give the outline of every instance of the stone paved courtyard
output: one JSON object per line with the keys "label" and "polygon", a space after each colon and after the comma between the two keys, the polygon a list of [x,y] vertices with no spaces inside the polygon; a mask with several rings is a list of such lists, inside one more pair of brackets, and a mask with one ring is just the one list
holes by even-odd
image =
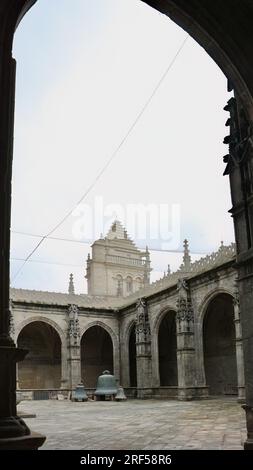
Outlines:
{"label": "stone paved courtyard", "polygon": [[187,402],[147,400],[146,401],[130,400],[124,403],[108,402],[73,403],[68,401],[24,401],[18,407],[19,412],[36,413],[37,417],[32,419],[26,419],[27,424],[35,431],[45,434],[47,439],[43,449],[83,449],[93,450],[97,449],[119,450],[194,449],[229,449],[242,450],[242,444],[246,437],[244,412],[235,399],[211,399],[213,400]]}

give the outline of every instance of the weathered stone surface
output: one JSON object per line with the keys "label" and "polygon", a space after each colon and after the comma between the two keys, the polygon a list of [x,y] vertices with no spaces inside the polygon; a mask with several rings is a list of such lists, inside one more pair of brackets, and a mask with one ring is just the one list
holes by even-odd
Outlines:
{"label": "weathered stone surface", "polygon": [[[62,402],[52,401],[49,408],[49,402],[26,402],[25,407],[28,412],[36,411],[37,415],[36,420],[26,420],[37,431],[47,434],[47,440],[42,449],[125,449],[129,450],[140,449],[217,449],[221,450],[230,449],[243,449],[243,443],[246,433],[244,412],[239,404],[233,399],[214,399],[198,402],[182,402],[163,400],[130,400],[119,403],[110,401],[81,403]],[[52,412],[58,418],[52,422]]]}

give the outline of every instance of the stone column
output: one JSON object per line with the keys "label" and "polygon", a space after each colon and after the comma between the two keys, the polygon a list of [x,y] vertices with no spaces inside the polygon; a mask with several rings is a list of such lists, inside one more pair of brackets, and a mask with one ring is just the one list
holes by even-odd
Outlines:
{"label": "stone column", "polygon": [[[16,398],[16,363],[23,360],[28,351],[16,347],[14,342],[10,335],[9,325],[10,321],[9,294],[9,267],[11,200],[11,189],[13,142],[14,112],[15,90],[15,81],[16,63],[11,54],[11,45],[6,38],[2,37],[0,48],[0,89],[1,105],[0,128],[0,185],[1,189],[0,208],[1,219],[0,230],[0,394],[1,398],[0,403],[0,449],[8,449],[29,448],[36,449],[42,445],[45,440],[44,436],[32,434],[22,419],[17,417]],[[10,33],[8,38],[12,38]]]}
{"label": "stone column", "polygon": [[69,379],[69,383],[71,390],[75,389],[76,385],[81,383],[81,369],[80,346],[80,329],[78,315],[79,311],[77,305],[70,305],[68,309],[68,330],[67,334],[68,338],[68,352],[69,374],[70,374]]}
{"label": "stone column", "polygon": [[[10,304],[10,310],[9,327],[9,332],[10,336],[13,340],[15,343],[15,328],[13,312],[13,306],[11,301]],[[19,384],[18,367],[18,362],[16,365],[16,389],[19,389]]]}
{"label": "stone column", "polygon": [[243,407],[246,413],[247,434],[247,438],[244,446],[245,450],[253,450],[253,317],[252,313],[253,299],[253,259],[248,267],[252,274],[247,273],[247,265],[241,265],[239,272],[239,291],[241,315],[242,336],[243,346],[244,366],[245,380],[245,389],[246,405]]}
{"label": "stone column", "polygon": [[70,382],[69,377],[70,375],[69,370],[68,353],[68,349],[66,341],[65,340],[63,344],[62,342],[61,351],[61,389],[70,389]]}
{"label": "stone column", "polygon": [[240,303],[240,316],[242,335],[244,364],[246,405],[244,408],[246,413],[247,433],[247,439],[244,448],[253,450],[253,317],[252,313],[253,303],[253,178],[252,174],[253,162],[253,124],[246,110],[242,105],[235,89],[235,97],[230,99],[224,109],[230,113],[230,117],[226,123],[230,131],[223,141],[229,145],[229,153],[224,157],[224,161],[227,165],[224,174],[229,176],[231,189],[232,207],[230,211],[234,220],[235,235],[237,250],[237,259],[238,287]]}
{"label": "stone column", "polygon": [[238,389],[238,402],[245,402],[245,388],[244,365],[244,361],[243,348],[242,335],[240,317],[239,292],[238,294],[237,280],[236,284],[236,288],[234,294],[234,321],[235,325],[236,347],[237,373]]}
{"label": "stone column", "polygon": [[139,299],[136,305],[137,310],[136,313],[136,351],[137,373],[137,398],[150,398],[152,395],[152,387],[151,383],[152,377],[151,344],[151,340],[150,327],[148,315],[148,311],[146,303],[143,299]]}
{"label": "stone column", "polygon": [[191,302],[189,289],[185,279],[179,279],[178,284],[177,317],[176,315],[177,333],[177,355],[178,377],[178,400],[189,400],[195,397],[195,380],[196,372],[194,338],[194,316]]}

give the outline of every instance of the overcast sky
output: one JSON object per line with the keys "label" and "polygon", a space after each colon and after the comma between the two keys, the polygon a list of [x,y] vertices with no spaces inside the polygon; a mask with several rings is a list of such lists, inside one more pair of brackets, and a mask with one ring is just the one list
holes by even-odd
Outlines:
{"label": "overcast sky", "polygon": [[[106,232],[109,223],[116,216],[126,224],[129,233],[139,246],[173,251],[151,252],[153,279],[158,278],[169,262],[174,270],[181,263],[181,251],[184,238],[188,238],[194,258],[217,249],[222,239],[227,245],[234,240],[232,220],[227,212],[231,206],[228,177],[223,177],[224,165],[221,157],[228,152],[222,142],[227,130],[224,125],[228,115],[222,110],[228,99],[226,79],[215,63],[193,39],[189,38],[143,114],[115,157],[94,185],[95,180],[127,133],[181,46],[187,34],[167,18],[138,0],[39,0],[23,20],[15,34],[14,55],[17,61],[17,80],[12,211],[12,230],[44,236],[73,208],[90,186],[93,186],[79,208],[53,233],[54,237],[72,239],[82,234],[82,243],[54,240],[45,240],[13,282],[11,286],[35,289],[61,291],[67,291],[69,273],[74,272],[76,292],[86,292],[85,264],[91,240]],[[11,269],[12,278],[23,263],[12,258],[25,259],[41,239],[34,237],[12,233]],[[140,204],[152,209],[151,224],[153,231],[143,229],[144,216],[134,219],[128,216],[132,209],[141,208]]]}

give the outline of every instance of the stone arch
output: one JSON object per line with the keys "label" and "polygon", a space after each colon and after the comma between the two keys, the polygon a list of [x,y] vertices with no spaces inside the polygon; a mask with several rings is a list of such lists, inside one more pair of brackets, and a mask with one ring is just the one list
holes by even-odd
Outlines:
{"label": "stone arch", "polygon": [[126,278],[126,291],[129,295],[130,294],[133,292],[133,277],[131,275],[127,275]]}
{"label": "stone arch", "polygon": [[[233,83],[245,107],[251,116],[253,115],[253,86],[252,73],[250,65],[252,61],[251,54],[251,49],[245,47],[245,37],[241,34],[246,25],[250,32],[251,24],[250,20],[252,11],[252,7],[248,4],[241,9],[237,6],[233,5],[233,10],[231,14],[231,6],[226,4],[217,6],[214,2],[203,5],[202,0],[195,0],[193,4],[187,0],[177,1],[179,0],[140,0],[169,17],[175,23],[189,33],[190,36],[205,49],[208,55],[213,59],[223,72]],[[35,4],[37,0],[20,0],[16,6],[6,0],[3,10],[5,14],[4,20],[4,24],[8,24],[10,32],[8,30],[8,38],[10,51],[14,32],[20,22],[29,9]],[[226,20],[230,17],[230,23]]]}
{"label": "stone arch", "polygon": [[141,276],[136,276],[134,279],[135,292],[136,291],[137,291],[141,289],[143,285],[143,278],[142,280]]}
{"label": "stone arch", "polygon": [[136,324],[136,319],[134,318],[132,318],[128,323],[125,329],[124,336],[123,334],[124,338],[124,342],[128,343],[127,342],[129,339],[130,333],[133,326],[134,325]]}
{"label": "stone arch", "polygon": [[[81,363],[82,378],[87,387],[95,387],[96,385],[97,376],[106,369],[109,369],[116,377],[119,381],[119,343],[118,338],[114,331],[107,325],[103,322],[99,321],[93,321],[87,325],[82,330],[80,337]],[[85,341],[87,344],[87,349],[85,353]],[[93,341],[97,336],[97,342]]]}
{"label": "stone arch", "polygon": [[237,388],[238,384],[237,375],[236,348],[236,336],[234,318],[233,296],[230,292],[220,289],[214,294],[209,296],[208,300],[205,304],[204,314],[201,327],[203,346],[203,359],[206,383],[209,388],[210,395],[231,394],[237,395]]}
{"label": "stone arch", "polygon": [[18,379],[20,388],[25,389],[56,389],[61,387],[62,343],[60,335],[54,326],[54,322],[42,321],[39,316],[36,320],[23,322],[23,327],[19,328],[19,332],[17,338],[18,347],[26,349],[29,351],[24,360],[18,365]]}
{"label": "stone arch", "polygon": [[199,314],[198,317],[198,321],[201,326],[202,329],[203,327],[203,323],[206,312],[207,309],[209,304],[217,295],[222,294],[226,294],[234,298],[234,293],[230,290],[226,288],[216,288],[210,292],[205,296],[200,305],[198,309]]}
{"label": "stone arch", "polygon": [[195,335],[197,339],[196,344],[196,354],[197,352],[196,358],[198,365],[199,382],[205,385],[206,383],[204,361],[203,335],[203,323],[206,311],[210,301],[214,298],[221,293],[226,293],[233,296],[233,292],[228,289],[219,287],[211,290],[210,292],[205,295],[200,304],[197,310],[197,314],[194,327],[195,329]]}
{"label": "stone arch", "polygon": [[66,343],[66,335],[58,324],[52,320],[46,317],[40,315],[38,316],[31,317],[17,324],[15,328],[15,342],[17,342],[18,338],[19,335],[24,328],[26,326],[34,322],[42,322],[46,323],[56,330],[61,340],[62,345]]}
{"label": "stone arch", "polygon": [[98,326],[104,329],[110,336],[112,340],[113,345],[116,347],[118,343],[118,337],[111,327],[106,324],[106,323],[99,320],[98,320],[90,322],[81,329],[80,338],[82,338],[82,337],[87,330],[94,326]]}
{"label": "stone arch", "polygon": [[168,305],[161,310],[156,317],[153,323],[152,330],[152,335],[157,335],[159,330],[160,324],[165,314],[171,311],[175,313],[176,313],[176,307],[172,305]]}
{"label": "stone arch", "polygon": [[171,311],[175,313],[176,314],[176,307],[170,304],[161,309],[154,319],[153,323],[151,323],[151,337],[152,359],[152,379],[153,387],[159,387],[160,385],[159,359],[159,347],[158,338],[159,328],[161,323],[163,319],[166,314],[167,313]]}
{"label": "stone arch", "polygon": [[158,356],[159,378],[159,382],[160,386],[177,386],[178,384],[177,350],[177,336],[176,317],[176,313],[175,309],[165,309],[159,317],[159,321],[157,324],[157,330]]}
{"label": "stone arch", "polygon": [[121,361],[123,384],[126,388],[131,386],[130,373],[130,357],[129,345],[130,337],[132,330],[136,323],[136,322],[135,318],[131,318],[130,320],[124,328],[121,334],[122,354]]}
{"label": "stone arch", "polygon": [[[220,6],[212,2],[206,2],[203,6],[203,0],[197,0],[193,2],[189,2],[189,0],[141,0],[166,15],[179,26],[189,33],[192,38],[205,49],[207,53],[221,69],[225,76],[229,78],[233,84],[245,108],[251,117],[253,117],[253,97],[252,74],[248,70],[249,66],[252,62],[248,51],[242,54],[243,58],[241,62],[237,56],[238,52],[238,48],[243,50],[243,45],[242,32],[246,22],[245,16],[246,10],[242,11],[234,5],[232,14],[229,4]],[[231,20],[228,25],[227,17]],[[241,74],[242,70],[244,70],[245,74]]]}
{"label": "stone arch", "polygon": [[[245,109],[253,119],[253,63],[251,46],[253,37],[252,30],[252,2],[245,0],[239,3],[234,1],[228,2],[205,2],[201,0],[142,0],[147,4],[165,14],[185,30],[201,45],[220,67],[226,76],[232,81]],[[0,310],[3,317],[9,306],[9,288],[8,284],[9,262],[11,175],[11,165],[12,155],[10,143],[12,139],[13,125],[13,105],[14,101],[12,65],[12,56],[11,56],[13,37],[16,28],[23,17],[36,0],[21,0],[17,1],[2,0],[0,28],[1,44],[0,91],[2,99],[0,127],[3,150],[2,164],[3,170],[0,176],[0,188],[6,188],[0,215],[3,222],[0,235],[2,259],[0,264],[1,300]],[[238,253],[247,254],[252,244],[252,239],[244,212],[245,219],[236,220],[237,243]],[[247,376],[247,403],[251,404],[253,395],[252,379],[250,374],[252,343],[252,335],[250,335],[244,346]],[[252,332],[252,321],[248,305],[252,302],[252,296],[248,289],[247,280],[242,278],[241,286],[245,296],[242,312],[246,331],[248,326]],[[246,255],[240,267],[242,275],[251,273],[250,269],[246,270]],[[232,189],[232,196],[235,195],[236,187],[241,185],[240,177]],[[246,184],[242,181],[242,190]]]}

